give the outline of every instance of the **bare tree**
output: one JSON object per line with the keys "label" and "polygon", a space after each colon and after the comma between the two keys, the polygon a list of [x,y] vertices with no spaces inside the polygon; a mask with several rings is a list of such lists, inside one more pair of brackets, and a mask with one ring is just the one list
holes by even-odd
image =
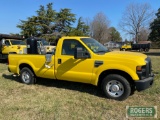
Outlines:
{"label": "bare tree", "polygon": [[107,40],[108,36],[108,30],[110,22],[109,21],[106,16],[102,13],[101,12],[97,14],[96,14],[94,18],[93,19],[93,20],[90,25],[90,29],[91,37],[92,37],[102,43],[103,43]]}
{"label": "bare tree", "polygon": [[133,35],[135,36],[136,40],[137,43],[139,39],[138,36],[139,36],[140,30],[143,27],[144,28],[148,27],[149,24],[153,18],[154,14],[154,13],[153,9],[152,11],[150,5],[146,3],[143,4],[133,3],[127,6],[125,11],[122,17],[122,19],[119,24],[121,29],[128,34]]}
{"label": "bare tree", "polygon": [[139,37],[139,41],[146,41],[148,38],[150,31],[149,29],[145,28],[141,28],[139,34],[138,39]]}

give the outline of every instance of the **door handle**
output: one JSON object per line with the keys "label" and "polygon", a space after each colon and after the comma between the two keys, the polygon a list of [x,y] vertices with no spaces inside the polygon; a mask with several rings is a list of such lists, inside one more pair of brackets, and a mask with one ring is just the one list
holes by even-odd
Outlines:
{"label": "door handle", "polygon": [[62,60],[60,59],[58,59],[58,64],[61,64]]}

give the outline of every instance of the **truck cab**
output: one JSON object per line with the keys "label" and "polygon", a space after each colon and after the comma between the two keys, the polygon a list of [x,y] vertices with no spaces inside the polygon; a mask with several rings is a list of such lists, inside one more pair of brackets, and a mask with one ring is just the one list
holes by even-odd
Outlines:
{"label": "truck cab", "polygon": [[124,44],[120,47],[120,51],[124,51],[131,50],[132,49],[132,45],[130,43],[126,43]]}
{"label": "truck cab", "polygon": [[11,52],[14,53],[19,54],[21,54],[25,51],[23,51],[25,47],[26,49],[26,42],[24,41],[13,39],[5,39],[5,43],[2,48],[2,52],[3,54],[7,54]]}
{"label": "truck cab", "polygon": [[24,39],[21,37],[12,36],[10,35],[0,34],[0,59],[6,59],[8,58],[8,54],[10,53],[21,54],[26,53],[26,48],[27,48],[26,44],[25,39]]}

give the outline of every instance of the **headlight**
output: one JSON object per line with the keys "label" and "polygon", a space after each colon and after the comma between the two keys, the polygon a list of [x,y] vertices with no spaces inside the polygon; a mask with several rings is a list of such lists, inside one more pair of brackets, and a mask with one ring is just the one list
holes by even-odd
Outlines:
{"label": "headlight", "polygon": [[146,70],[146,66],[137,66],[136,69],[137,72],[145,72]]}
{"label": "headlight", "polygon": [[138,75],[140,79],[144,79],[146,76],[146,65],[142,66],[137,66],[136,69]]}
{"label": "headlight", "polygon": [[142,66],[137,66],[136,69],[136,71],[142,71]]}

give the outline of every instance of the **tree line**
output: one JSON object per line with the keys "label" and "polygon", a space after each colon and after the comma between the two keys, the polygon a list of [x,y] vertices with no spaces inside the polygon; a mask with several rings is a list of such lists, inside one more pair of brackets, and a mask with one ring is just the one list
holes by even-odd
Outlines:
{"label": "tree line", "polygon": [[[53,9],[53,3],[48,3],[46,6],[42,5],[39,8],[36,12],[35,16],[28,17],[27,20],[20,20],[20,24],[16,26],[21,29],[21,33],[20,34],[25,36],[26,37],[34,36],[43,37],[47,39],[48,40],[53,41],[57,35],[68,36],[89,36],[94,38],[99,41],[99,42],[104,43],[111,40],[114,41],[122,41],[122,38],[120,32],[116,30],[116,28],[112,26],[110,26],[110,22],[109,20],[104,13],[101,12],[96,14],[93,19],[85,19],[81,17],[77,19],[76,18],[76,14],[72,13],[71,9],[67,8],[62,8],[58,13],[57,11]],[[119,23],[119,29],[124,32],[127,34],[125,35],[130,35],[133,41],[137,42],[141,40],[145,40],[158,41],[160,40],[160,32],[159,28],[160,24],[160,8],[156,14],[156,17],[154,16],[155,12],[151,9],[150,5],[146,3],[142,4],[132,3],[127,6],[125,11],[120,22]]]}
{"label": "tree line", "polygon": [[36,16],[28,17],[27,20],[20,20],[20,24],[17,25],[17,27],[21,29],[21,34],[25,36],[25,37],[34,36],[40,36],[52,38],[51,36],[59,34],[64,35],[87,35],[89,30],[89,27],[83,22],[81,16],[78,20],[78,22],[77,27],[72,27],[76,19],[75,16],[75,14],[71,13],[71,9],[65,8],[60,10],[60,12],[55,12],[57,11],[53,10],[53,5],[52,3],[48,3],[46,7],[42,5],[40,6],[39,10],[36,11],[37,15]]}
{"label": "tree line", "polygon": [[[98,40],[98,41],[103,43],[108,40],[111,39],[115,41],[121,41],[122,39],[119,32],[113,27],[109,27],[109,21],[103,13],[98,13],[94,18],[92,21],[86,19],[85,21],[82,17],[78,18],[78,20],[76,18],[76,14],[72,13],[71,10],[72,9],[64,8],[60,9],[60,10],[58,13],[57,11],[53,9],[53,3],[48,3],[46,6],[42,5],[40,7],[36,12],[36,15],[34,16],[28,17],[27,20],[20,20],[20,24],[17,25],[17,27],[21,29],[21,33],[20,34],[25,36],[26,37],[34,36],[43,37],[51,41],[55,39],[55,36],[59,35],[66,36],[90,36]],[[77,25],[75,25],[76,21],[77,20]]]}

